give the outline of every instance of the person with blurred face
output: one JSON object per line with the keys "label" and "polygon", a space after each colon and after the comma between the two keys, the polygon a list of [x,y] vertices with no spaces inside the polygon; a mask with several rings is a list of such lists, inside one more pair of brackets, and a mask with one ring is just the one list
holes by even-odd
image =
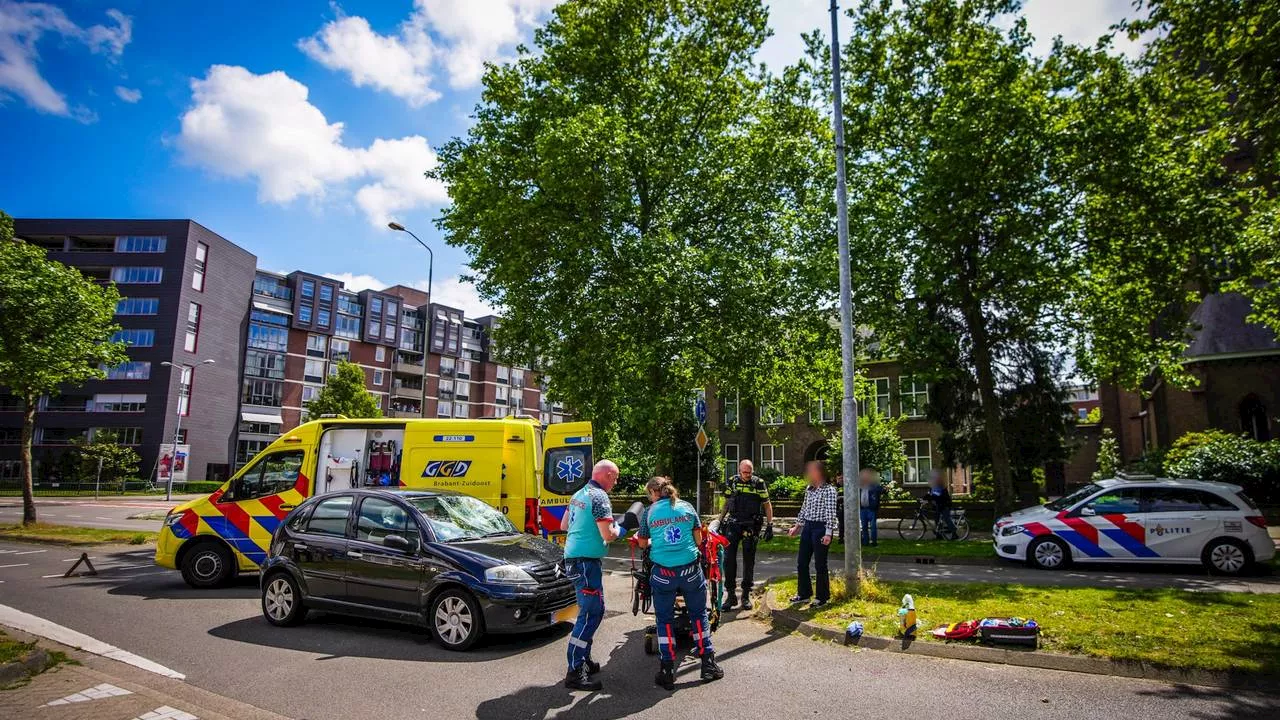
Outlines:
{"label": "person with blurred face", "polygon": [[601,562],[607,552],[607,544],[621,535],[622,531],[614,519],[608,493],[616,484],[619,474],[618,467],[611,461],[601,460],[593,467],[591,479],[572,496],[561,524],[561,530],[566,531],[565,564],[568,576],[574,583],[579,611],[568,645],[568,672],[564,681],[565,688],[594,691],[602,689],[602,683],[592,676],[600,670],[599,664],[591,659],[592,639],[605,613]]}
{"label": "person with blurred face", "polygon": [[[830,597],[828,555],[833,531],[836,526],[836,489],[827,482],[826,471],[821,461],[810,461],[806,466],[806,477],[809,482],[796,523],[788,533],[792,536],[801,535],[797,561],[798,579],[798,594],[790,599],[792,603],[806,602],[815,597],[810,607],[814,609],[824,606]],[[816,598],[810,578],[810,561],[813,561],[816,572]]]}
{"label": "person with blurred face", "polygon": [[865,546],[877,546],[877,530],[878,512],[884,490],[874,468],[863,468],[860,472],[860,509],[861,543]]}

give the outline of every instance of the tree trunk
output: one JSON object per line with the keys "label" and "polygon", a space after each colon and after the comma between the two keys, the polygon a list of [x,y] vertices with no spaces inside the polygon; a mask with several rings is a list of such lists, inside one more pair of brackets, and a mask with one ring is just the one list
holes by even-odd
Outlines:
{"label": "tree trunk", "polygon": [[1001,412],[995,386],[995,380],[990,342],[981,309],[976,302],[965,305],[964,312],[973,346],[973,357],[985,429],[989,444],[995,490],[996,513],[1001,514],[1013,511],[1014,492],[1010,460],[1003,431]]}
{"label": "tree trunk", "polygon": [[23,481],[23,525],[30,525],[37,522],[36,506],[34,502],[33,487],[32,458],[32,450],[36,409],[36,399],[29,395],[24,398],[23,423],[21,438],[21,465]]}

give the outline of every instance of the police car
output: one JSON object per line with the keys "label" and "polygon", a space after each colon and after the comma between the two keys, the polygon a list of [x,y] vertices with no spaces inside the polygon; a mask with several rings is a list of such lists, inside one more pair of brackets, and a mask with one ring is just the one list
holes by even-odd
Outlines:
{"label": "police car", "polygon": [[1252,563],[1269,561],[1275,554],[1275,546],[1266,529],[1266,520],[1258,507],[1237,485],[1190,480],[1157,479],[1153,477],[1145,480],[1127,479],[1100,480],[1046,505],[1023,509],[998,519],[993,528],[993,543],[999,557],[1024,561],[1041,569],[1061,569],[1073,561],[1112,562],[1202,563],[1212,572],[1234,575],[1244,572]]}

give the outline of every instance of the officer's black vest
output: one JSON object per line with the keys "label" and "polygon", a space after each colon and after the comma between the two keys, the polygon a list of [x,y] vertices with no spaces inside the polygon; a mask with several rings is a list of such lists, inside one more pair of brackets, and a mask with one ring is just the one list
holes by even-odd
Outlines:
{"label": "officer's black vest", "polygon": [[753,475],[750,481],[745,481],[739,476],[735,475],[730,481],[726,490],[726,494],[729,504],[729,517],[735,520],[745,522],[754,521],[763,516],[763,505],[767,500],[767,485],[759,476]]}

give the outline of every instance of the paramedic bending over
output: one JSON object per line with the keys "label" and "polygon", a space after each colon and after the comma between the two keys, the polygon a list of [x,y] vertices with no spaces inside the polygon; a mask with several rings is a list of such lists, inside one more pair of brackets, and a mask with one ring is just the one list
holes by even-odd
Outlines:
{"label": "paramedic bending over", "polygon": [[642,515],[637,535],[640,546],[650,548],[649,557],[653,564],[650,581],[657,623],[657,639],[661,666],[654,683],[668,690],[673,690],[676,653],[675,605],[677,594],[683,596],[688,613],[694,648],[701,657],[701,681],[706,682],[722,679],[723,671],[715,662],[707,611],[707,583],[703,573],[699,548],[702,539],[701,522],[696,510],[689,504],[678,499],[677,490],[668,478],[656,477],[647,482],[646,489],[652,504]]}

